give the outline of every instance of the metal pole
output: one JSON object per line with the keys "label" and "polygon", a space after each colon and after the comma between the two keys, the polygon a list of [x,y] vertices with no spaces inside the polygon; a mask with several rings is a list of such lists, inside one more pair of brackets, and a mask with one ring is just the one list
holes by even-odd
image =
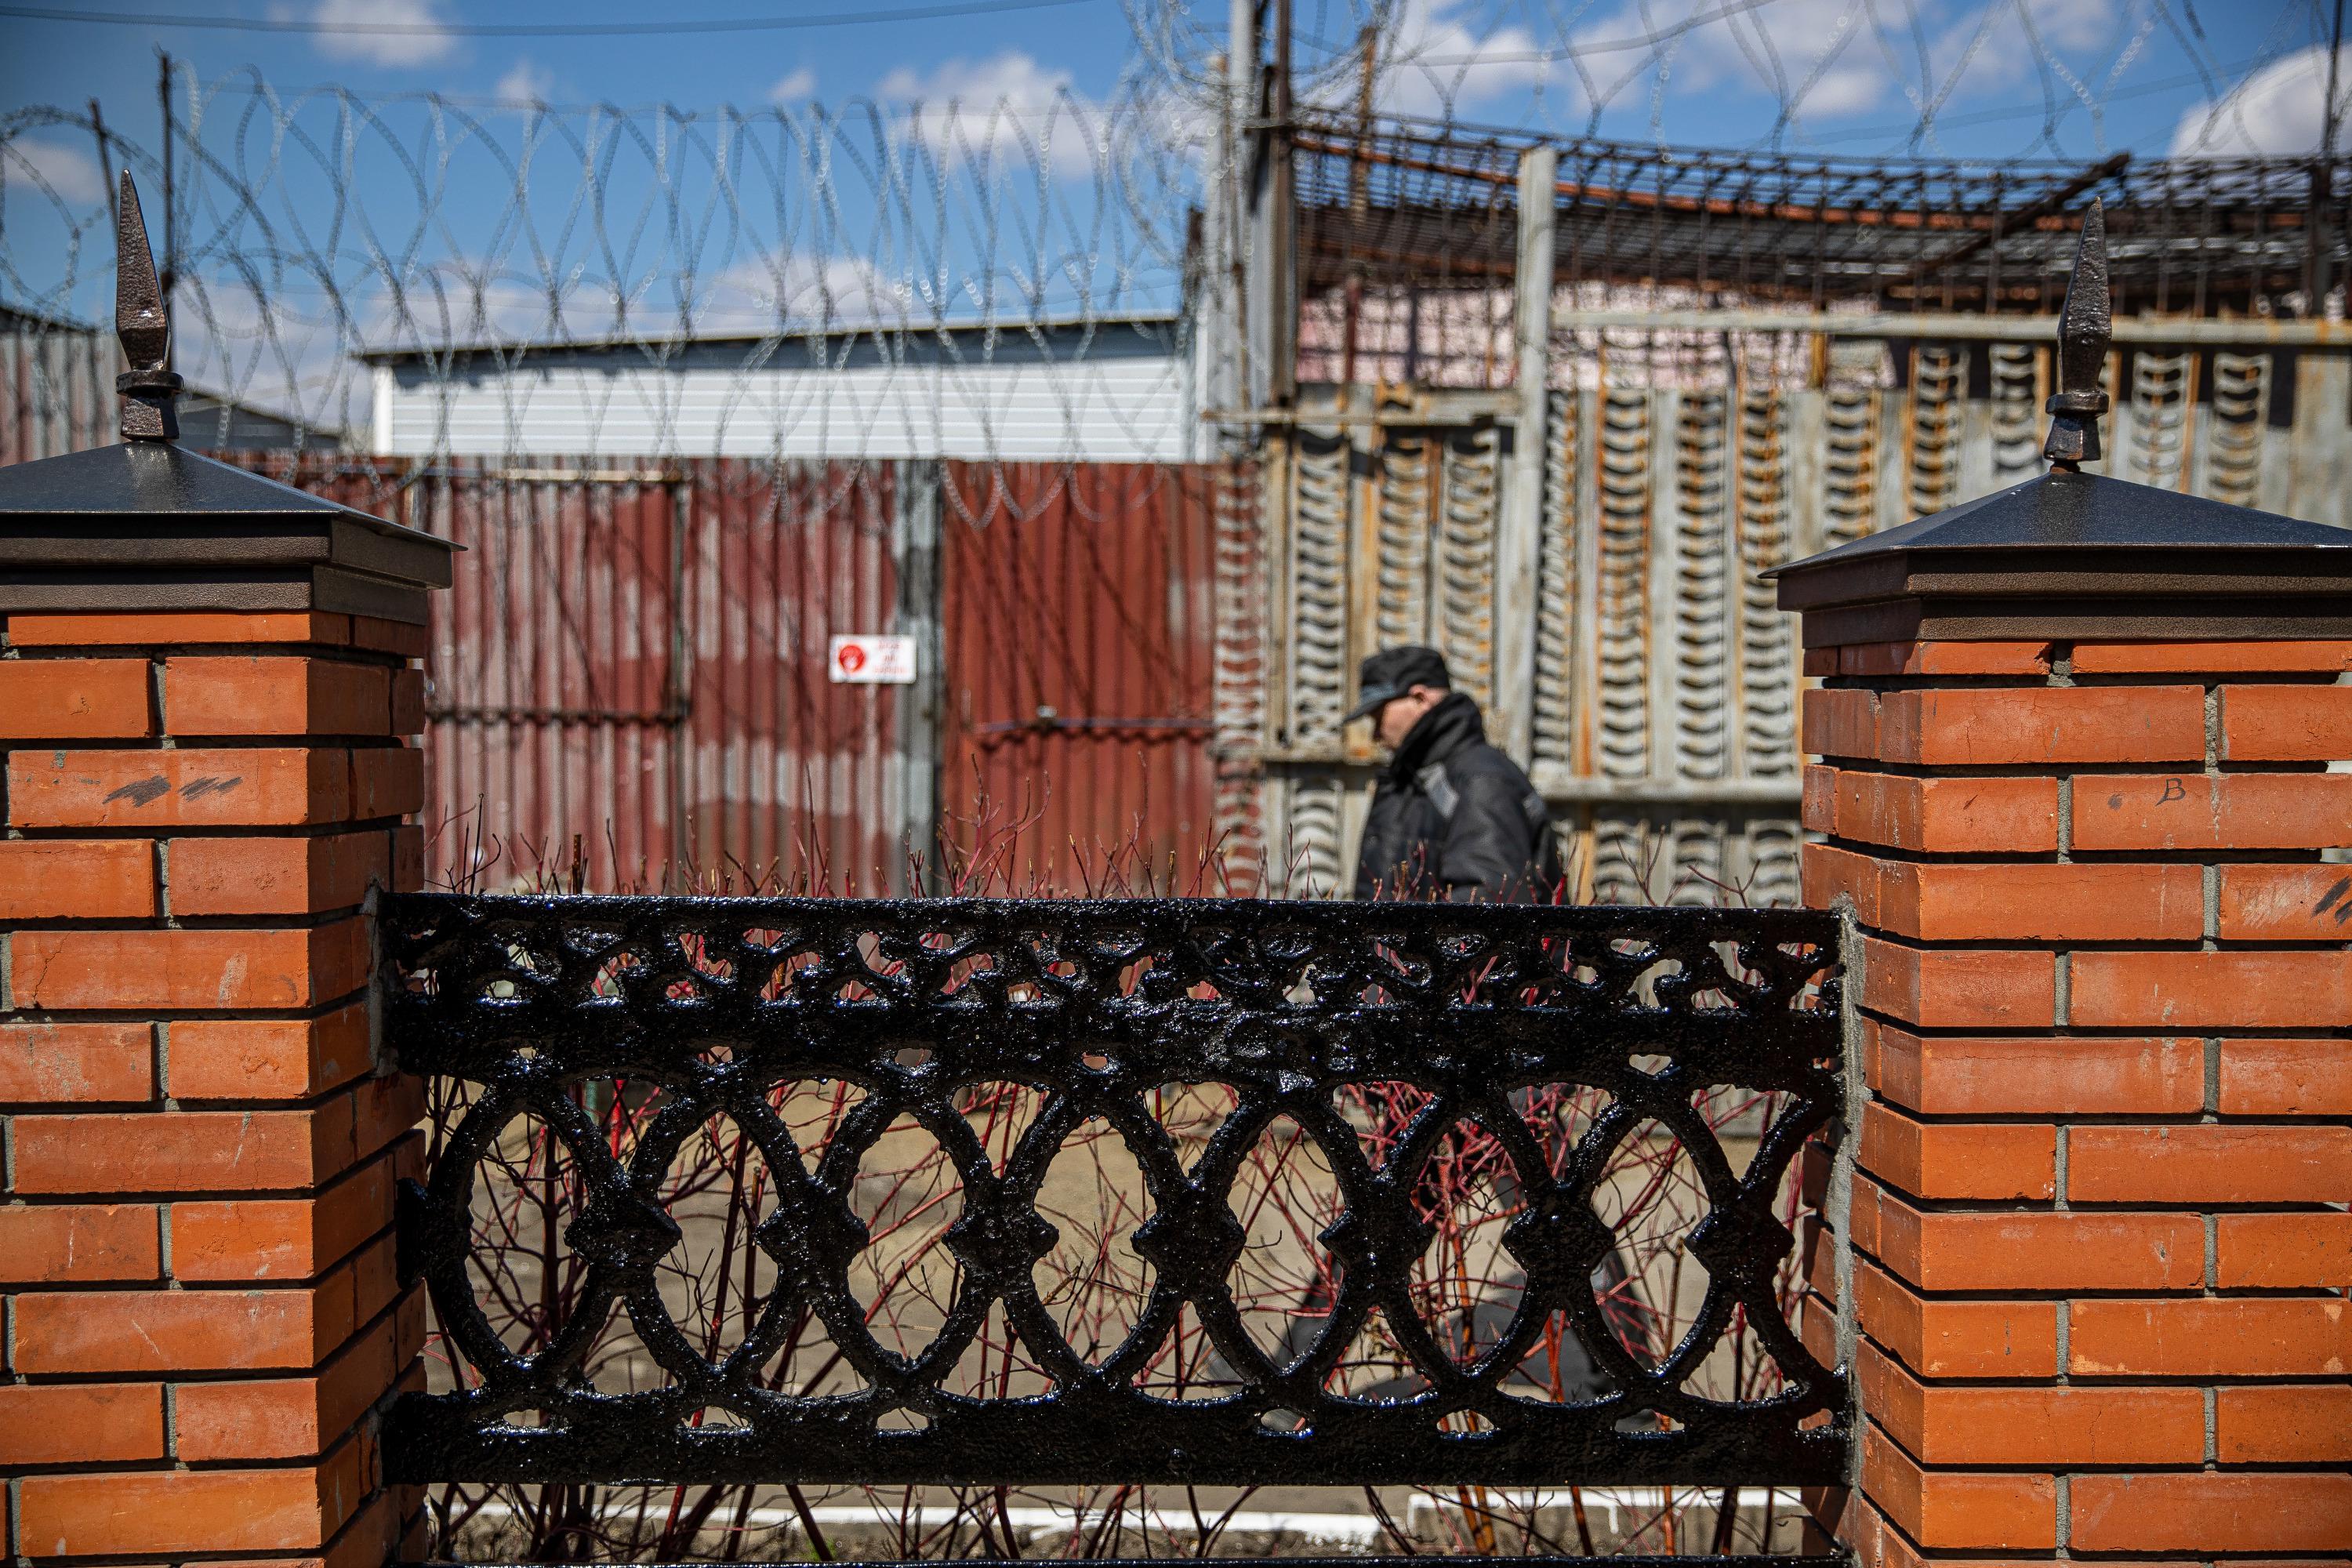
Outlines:
{"label": "metal pole", "polygon": [[908,898],[939,893],[943,888],[939,804],[945,764],[940,743],[945,716],[944,649],[940,521],[944,464],[912,460],[897,465],[892,537],[893,566],[898,581],[898,630],[917,641],[916,683],[897,689],[898,740],[901,774],[902,826],[909,859],[890,868],[891,883]]}
{"label": "metal pole", "polygon": [[[1366,160],[1372,115],[1378,30],[1369,23],[1360,33],[1360,79],[1356,120],[1356,146],[1350,157],[1349,210],[1349,247],[1353,250],[1363,242],[1369,216],[1369,169]],[[1341,384],[1342,400],[1351,400],[1357,377],[1358,341],[1363,300],[1365,269],[1361,255],[1350,255],[1345,286]]]}
{"label": "metal pole", "polygon": [[1256,18],[1258,0],[1232,0],[1228,60],[1228,132],[1231,141],[1229,175],[1232,209],[1230,228],[1234,373],[1240,397],[1232,406],[1251,407],[1261,402],[1260,377],[1264,365],[1255,350],[1262,304],[1257,272],[1264,212],[1258,184],[1261,175],[1259,153],[1264,133],[1257,126],[1262,85]]}
{"label": "metal pole", "polygon": [[100,100],[95,96],[89,100],[91,125],[97,147],[100,177],[106,190],[110,231],[119,231],[120,220],[116,177]]}
{"label": "metal pole", "polygon": [[[172,110],[172,58],[159,49],[158,99],[162,136],[161,150],[163,211],[160,291],[167,311],[171,307],[177,280],[176,221],[177,209],[173,152],[173,126]],[[164,368],[170,371],[176,345],[167,344]]]}
{"label": "metal pole", "polygon": [[1231,0],[1229,14],[1229,40],[1226,65],[1229,92],[1235,121],[1254,118],[1256,109],[1255,90],[1259,80],[1259,49],[1256,27],[1257,0]]}
{"label": "metal pole", "polygon": [[1295,101],[1292,88],[1292,0],[1276,0],[1276,28],[1274,52],[1274,215],[1276,248],[1272,279],[1276,299],[1272,402],[1287,407],[1296,402],[1298,302],[1293,125]]}
{"label": "metal pole", "polygon": [[[691,809],[688,794],[692,768],[694,674],[691,665],[693,646],[684,626],[691,608],[694,584],[688,582],[688,570],[699,567],[697,542],[688,535],[697,503],[698,476],[710,488],[723,481],[706,468],[694,476],[682,473],[671,483],[669,579],[667,584],[668,688],[665,708],[669,752],[667,760],[671,799],[669,863],[662,871],[658,891],[680,891],[677,878],[684,876],[691,856]],[[779,498],[784,491],[781,480],[774,489]]]}
{"label": "metal pole", "polygon": [[2311,296],[2305,314],[2314,319],[2325,319],[2327,297],[2332,288],[2332,248],[2337,237],[2333,184],[2333,162],[2340,122],[2338,97],[2346,5],[2344,0],[2335,0],[2325,92],[2320,157],[2313,174],[2315,205],[2311,225]]}
{"label": "metal pole", "polygon": [[[2025,316],[1940,315],[1926,313],[1825,313],[1770,308],[1713,310],[1570,309],[1553,312],[1556,330],[1633,329],[1656,332],[1792,332],[1822,337],[1936,342],[2048,342],[2055,336],[2060,318],[2046,314]],[[2115,341],[2122,343],[2260,348],[2306,347],[2341,349],[2352,346],[2352,326],[2344,322],[2271,317],[2202,318],[2154,315],[2117,319],[2114,327]]]}
{"label": "metal pole", "polygon": [[[1530,148],[1520,156],[1517,188],[1517,231],[1514,324],[1517,405],[1509,479],[1496,541],[1494,702],[1488,723],[1498,745],[1522,763],[1531,757],[1539,572],[1547,463],[1549,371],[1554,277],[1556,149],[1547,145]],[[1543,591],[1560,592],[1562,584],[1542,584]]]}
{"label": "metal pole", "polygon": [[2346,0],[2335,0],[2329,57],[2323,109],[2323,131],[2321,155],[2324,164],[2333,159],[2340,120],[2338,105],[2338,85],[2346,13]]}

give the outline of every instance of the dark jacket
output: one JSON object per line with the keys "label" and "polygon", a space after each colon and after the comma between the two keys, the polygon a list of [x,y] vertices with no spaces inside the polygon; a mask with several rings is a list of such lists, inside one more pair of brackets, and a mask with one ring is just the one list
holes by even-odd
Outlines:
{"label": "dark jacket", "polygon": [[1367,821],[1356,880],[1356,898],[1484,900],[1495,901],[1551,901],[1561,879],[1559,856],[1545,805],[1523,771],[1485,738],[1480,712],[1471,698],[1456,691],[1424,714],[1407,735],[1377,787]]}

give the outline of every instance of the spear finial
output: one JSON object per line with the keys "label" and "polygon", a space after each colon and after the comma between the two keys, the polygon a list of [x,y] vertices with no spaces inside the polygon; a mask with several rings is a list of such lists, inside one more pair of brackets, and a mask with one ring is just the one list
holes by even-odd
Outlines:
{"label": "spear finial", "polygon": [[121,435],[127,441],[171,441],[179,437],[173,402],[182,385],[181,378],[169,371],[170,325],[137,193],[129,170],[121,172],[118,207],[117,334],[131,368],[117,377]]}
{"label": "spear finial", "polygon": [[2111,341],[2112,312],[2103,205],[2095,196],[2083,222],[2074,266],[2062,306],[2057,362],[2057,389],[2044,405],[2053,417],[2042,454],[2056,468],[2076,472],[2081,463],[2102,456],[2097,420],[2109,410],[2109,399],[2099,384]]}

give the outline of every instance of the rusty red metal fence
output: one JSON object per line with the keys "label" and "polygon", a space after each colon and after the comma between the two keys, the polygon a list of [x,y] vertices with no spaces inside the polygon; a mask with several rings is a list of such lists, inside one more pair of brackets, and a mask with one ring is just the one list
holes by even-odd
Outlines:
{"label": "rusty red metal fence", "polygon": [[1131,879],[1148,866],[1156,887],[1181,893],[1228,890],[1204,865],[1214,850],[1211,702],[1214,635],[1214,469],[1203,466],[948,464],[941,567],[945,692],[942,795],[948,833],[968,852],[985,830],[971,819],[980,805],[1023,826],[1004,869],[1006,885],[1084,890],[1108,874]]}
{"label": "rusty red metal fence", "polygon": [[[1202,867],[1214,841],[1210,712],[1213,639],[1214,469],[1152,465],[582,460],[517,468],[469,458],[428,463],[320,454],[234,454],[270,476],[460,542],[454,591],[435,598],[428,664],[428,875],[487,889],[550,880],[599,889],[682,887],[688,879],[771,889],[893,895],[972,846],[992,821],[999,889],[1084,888],[1116,850],[1129,881],[1147,863],[1163,889],[1225,891]],[[873,633],[916,637],[919,678],[909,686],[835,683],[829,671],[832,637]]]}
{"label": "rusty red metal fence", "polygon": [[480,464],[443,464],[415,480],[411,521],[467,546],[455,591],[437,605],[431,661],[433,868],[445,876],[488,857],[490,886],[548,870],[602,888],[677,886],[697,879],[870,894],[906,889],[906,840],[927,837],[931,754],[909,749],[902,689],[832,683],[827,653],[834,634],[896,632],[909,607],[901,604],[905,477],[896,464],[707,462],[501,469]]}
{"label": "rusty red metal fence", "polygon": [[834,635],[920,633],[933,591],[927,570],[908,570],[925,553],[932,479],[924,465],[881,463],[761,463],[711,460],[690,465],[683,491],[688,529],[677,561],[684,701],[677,798],[685,810],[685,859],[703,870],[739,868],[769,884],[866,895],[907,891],[908,844],[924,848],[934,759],[922,715],[908,710],[925,701],[925,687],[834,683],[829,647]]}
{"label": "rusty red metal fence", "polygon": [[445,465],[415,477],[410,521],[466,547],[454,591],[436,601],[428,668],[429,811],[437,877],[488,857],[493,884],[539,863],[569,858],[571,835],[578,834],[598,885],[614,885],[671,860],[682,847],[677,805],[684,702],[677,573],[680,539],[676,483],[659,472],[557,475],[515,481],[480,465]]}

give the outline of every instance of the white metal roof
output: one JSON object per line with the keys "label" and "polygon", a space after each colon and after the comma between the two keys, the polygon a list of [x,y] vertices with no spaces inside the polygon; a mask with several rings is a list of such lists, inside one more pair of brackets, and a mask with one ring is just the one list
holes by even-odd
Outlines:
{"label": "white metal roof", "polygon": [[838,331],[783,339],[735,337],[374,354],[373,449],[384,455],[436,455],[1001,458],[1013,460],[1179,461],[1193,456],[1200,430],[1189,342],[1176,317],[1083,322]]}

